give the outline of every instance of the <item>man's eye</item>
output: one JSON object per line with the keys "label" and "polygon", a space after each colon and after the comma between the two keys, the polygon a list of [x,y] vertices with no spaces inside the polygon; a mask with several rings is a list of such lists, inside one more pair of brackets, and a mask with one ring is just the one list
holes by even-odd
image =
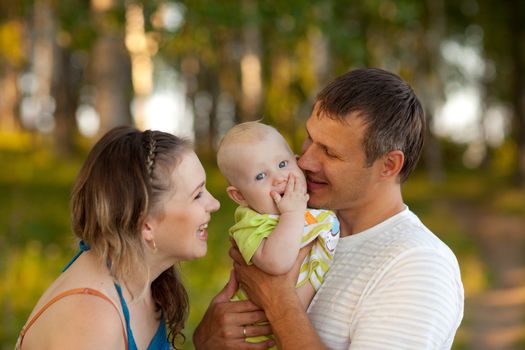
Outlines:
{"label": "man's eye", "polygon": [[280,162],[278,166],[279,168],[283,168],[287,166],[288,165],[288,161],[286,160],[284,160]]}
{"label": "man's eye", "polygon": [[203,191],[201,191],[198,193],[197,194],[194,198],[194,199],[198,199],[202,197]]}
{"label": "man's eye", "polygon": [[324,151],[327,156],[331,158],[337,158],[337,156],[329,151],[326,147],[324,150]]}
{"label": "man's eye", "polygon": [[262,172],[262,173],[257,174],[255,178],[257,182],[258,181],[259,181],[263,179],[267,176],[266,173]]}

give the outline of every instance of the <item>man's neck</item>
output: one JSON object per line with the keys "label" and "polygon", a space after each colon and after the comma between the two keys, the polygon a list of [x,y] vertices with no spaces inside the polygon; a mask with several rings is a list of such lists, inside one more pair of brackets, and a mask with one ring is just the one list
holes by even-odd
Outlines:
{"label": "man's neck", "polygon": [[337,210],[335,211],[340,223],[341,237],[343,237],[359,233],[375,226],[400,212],[405,208],[400,190],[396,191],[394,190],[389,193],[385,193],[380,196],[374,196],[375,200],[362,203],[353,207]]}

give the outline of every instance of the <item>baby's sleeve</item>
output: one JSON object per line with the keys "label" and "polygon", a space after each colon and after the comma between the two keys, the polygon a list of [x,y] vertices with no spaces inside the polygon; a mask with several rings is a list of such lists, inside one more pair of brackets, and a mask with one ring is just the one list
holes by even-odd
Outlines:
{"label": "baby's sleeve", "polygon": [[308,209],[305,215],[305,229],[303,237],[302,244],[304,246],[315,240],[309,254],[302,263],[298,280],[298,286],[299,286],[309,281],[317,292],[324,280],[324,276],[332,263],[339,237],[339,222],[336,216],[333,212],[326,210]]}
{"label": "baby's sleeve", "polygon": [[252,264],[251,259],[264,239],[270,235],[278,223],[278,216],[276,215],[260,214],[246,207],[239,207],[235,213],[235,225],[231,227],[229,231],[230,235],[235,241],[243,258],[247,264]]}

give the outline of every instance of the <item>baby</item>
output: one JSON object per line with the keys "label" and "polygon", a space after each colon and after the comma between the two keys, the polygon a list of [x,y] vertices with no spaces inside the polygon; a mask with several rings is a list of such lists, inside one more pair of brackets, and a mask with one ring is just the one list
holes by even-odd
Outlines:
{"label": "baby", "polygon": [[[269,274],[282,274],[289,271],[297,258],[300,248],[315,240],[314,244],[309,254],[302,263],[296,288],[300,299],[306,309],[323,281],[324,275],[330,266],[339,236],[339,224],[333,212],[325,210],[307,209],[308,194],[304,175],[297,165],[296,157],[281,134],[274,128],[259,122],[246,122],[235,126],[229,130],[220,143],[217,156],[218,167],[229,183],[227,190],[229,197],[239,205],[234,214],[235,223],[228,231],[235,241],[246,263],[252,263]],[[258,342],[269,339],[265,337],[247,338],[251,342]],[[240,289],[234,299],[238,300],[247,299]]]}

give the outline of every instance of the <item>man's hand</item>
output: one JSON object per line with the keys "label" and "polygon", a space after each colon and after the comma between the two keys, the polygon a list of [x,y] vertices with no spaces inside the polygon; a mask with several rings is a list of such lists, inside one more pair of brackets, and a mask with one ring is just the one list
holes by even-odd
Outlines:
{"label": "man's hand", "polygon": [[263,308],[272,326],[273,334],[279,349],[287,350],[292,349],[325,349],[312,326],[296,293],[295,286],[299,272],[299,267],[311,248],[312,244],[301,249],[293,267],[288,273],[281,275],[271,275],[264,272],[253,265],[247,266],[237,248],[232,247],[229,252],[231,258],[235,261],[234,266],[236,274],[242,288],[253,302]]}
{"label": "man's hand", "polygon": [[193,338],[194,345],[197,350],[218,349],[216,350],[239,349],[266,349],[274,343],[270,341],[255,344],[246,342],[244,338],[254,336],[267,335],[271,334],[271,329],[269,325],[254,325],[255,322],[268,321],[263,311],[250,301],[237,301],[231,302],[230,299],[238,288],[238,284],[232,270],[230,279],[224,288],[215,297],[211,302],[202,320],[195,331]]}
{"label": "man's hand", "polygon": [[283,299],[289,297],[296,298],[295,287],[299,273],[299,268],[305,257],[309,252],[312,246],[312,243],[301,249],[293,267],[288,273],[280,275],[271,275],[264,272],[254,265],[246,265],[238,249],[235,247],[230,248],[229,253],[230,257],[234,260],[234,268],[242,288],[247,294],[250,300],[264,309],[270,308],[274,306],[282,305]]}

